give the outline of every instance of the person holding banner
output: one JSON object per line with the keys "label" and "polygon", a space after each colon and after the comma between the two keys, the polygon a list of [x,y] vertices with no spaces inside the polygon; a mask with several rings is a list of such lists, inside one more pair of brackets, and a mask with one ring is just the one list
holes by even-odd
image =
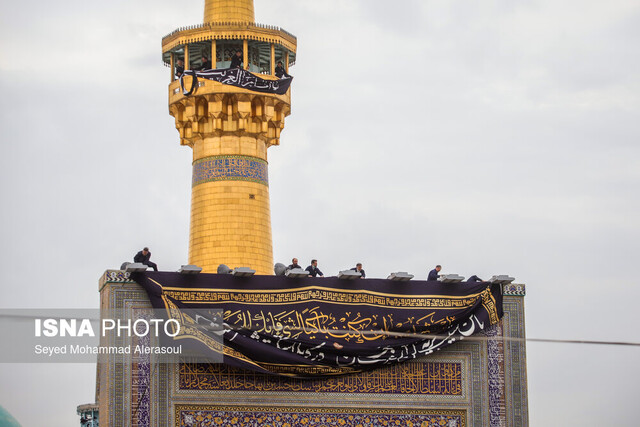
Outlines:
{"label": "person holding banner", "polygon": [[309,273],[309,277],[315,277],[317,276],[324,277],[322,272],[318,269],[317,264],[317,260],[313,259],[311,262],[311,266],[310,264],[306,269]]}
{"label": "person holding banner", "polygon": [[158,271],[158,269],[157,264],[154,263],[150,261],[151,254],[147,246],[143,250],[138,252],[134,257],[134,262],[136,263],[140,263],[149,267],[153,268],[154,271]]}
{"label": "person holding banner", "polygon": [[428,276],[427,281],[437,281],[439,276],[439,272],[441,271],[441,267],[440,265],[436,265],[436,267],[432,270],[429,272]]}
{"label": "person holding banner", "polygon": [[290,75],[286,73],[286,72],[281,61],[278,61],[277,65],[275,69],[275,73],[276,77],[281,78],[286,77],[290,77]]}

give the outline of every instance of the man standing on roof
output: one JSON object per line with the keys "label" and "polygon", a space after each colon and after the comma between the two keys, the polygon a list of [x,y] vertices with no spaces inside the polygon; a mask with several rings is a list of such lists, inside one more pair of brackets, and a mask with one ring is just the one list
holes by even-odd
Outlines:
{"label": "man standing on roof", "polygon": [[436,265],[435,269],[431,270],[428,275],[427,281],[437,281],[439,276],[440,276],[439,273],[441,271],[441,267],[440,265]]}
{"label": "man standing on roof", "polygon": [[144,247],[143,250],[138,252],[134,257],[134,262],[136,263],[140,263],[149,267],[153,268],[154,271],[158,271],[157,264],[154,263],[150,261],[151,254],[149,251],[148,247]]}
{"label": "man standing on roof", "polygon": [[317,268],[317,260],[313,259],[311,262],[311,266],[310,264],[306,269],[307,272],[309,272],[309,277],[315,277],[317,276],[324,277],[322,272]]}

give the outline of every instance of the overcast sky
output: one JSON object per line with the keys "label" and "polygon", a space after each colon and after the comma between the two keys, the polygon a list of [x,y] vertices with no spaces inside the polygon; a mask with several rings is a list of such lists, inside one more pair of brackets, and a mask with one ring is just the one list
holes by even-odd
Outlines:
{"label": "overcast sky", "polygon": [[[271,208],[275,261],[286,263],[295,255],[304,264],[316,257],[326,275],[362,262],[370,277],[385,277],[390,271],[407,270],[423,280],[437,262],[445,272],[485,277],[506,272],[527,285],[526,324],[528,337],[640,342],[638,329],[640,226],[640,3],[632,0],[499,1],[255,0],[257,22],[283,27],[298,36],[298,63],[293,67],[292,114],[287,119],[280,146],[269,148]],[[202,23],[204,0],[0,1],[0,181],[2,200],[0,223],[0,308],[53,307],[98,308],[98,280],[105,269],[116,268],[146,245],[162,270],[174,270],[187,261],[192,150],[181,146],[167,107],[168,69],[161,64],[161,37],[179,26]],[[637,425],[640,347],[528,343],[527,348],[530,425]],[[67,426],[77,424],[76,405],[94,401],[95,365],[0,365],[0,403],[24,425]]]}

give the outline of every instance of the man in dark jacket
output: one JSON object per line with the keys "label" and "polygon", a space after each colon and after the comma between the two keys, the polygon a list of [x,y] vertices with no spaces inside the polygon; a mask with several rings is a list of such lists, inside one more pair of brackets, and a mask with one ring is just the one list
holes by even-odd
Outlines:
{"label": "man in dark jacket", "polygon": [[292,260],[292,264],[287,267],[286,270],[301,269],[303,268],[298,264],[298,260],[297,258],[293,258]]}
{"label": "man in dark jacket", "polygon": [[182,59],[178,59],[175,68],[175,73],[176,77],[181,77],[184,72],[184,62]]}
{"label": "man in dark jacket", "polygon": [[317,268],[317,260],[313,259],[310,266],[308,266],[305,270],[309,273],[309,277],[315,277],[317,276],[324,277],[322,272]]}
{"label": "man in dark jacket", "polygon": [[275,74],[278,78],[289,77],[290,77],[290,75],[286,73],[281,61],[278,61],[277,65],[275,69]]}
{"label": "man in dark jacket", "polygon": [[363,278],[363,280],[366,276],[365,272],[362,267],[362,264],[357,262],[356,267],[350,269],[350,270],[358,272],[361,274],[361,278]]}
{"label": "man in dark jacket", "polygon": [[202,64],[200,68],[200,70],[207,70],[212,69],[212,64],[210,60],[205,56],[203,54],[202,59]]}
{"label": "man in dark jacket", "polygon": [[236,50],[236,54],[232,57],[231,62],[230,68],[242,68],[243,58],[242,52]]}
{"label": "man in dark jacket", "polygon": [[441,271],[441,267],[440,265],[436,265],[435,269],[431,270],[428,275],[427,281],[437,281],[439,276],[439,272]]}
{"label": "man in dark jacket", "polygon": [[153,268],[154,271],[158,271],[157,264],[154,263],[150,261],[151,253],[150,253],[148,248],[146,247],[141,251],[139,251],[134,257],[134,262],[137,263],[142,263],[142,264],[147,266]]}

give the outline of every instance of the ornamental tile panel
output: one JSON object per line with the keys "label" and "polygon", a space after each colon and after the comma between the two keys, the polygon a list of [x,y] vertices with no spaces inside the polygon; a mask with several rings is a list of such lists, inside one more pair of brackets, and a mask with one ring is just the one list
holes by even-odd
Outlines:
{"label": "ornamental tile panel", "polygon": [[195,161],[193,165],[192,187],[208,182],[221,181],[246,181],[259,183],[268,186],[268,169],[266,161],[254,157],[246,156],[230,155],[228,156],[218,156],[208,157]]}

